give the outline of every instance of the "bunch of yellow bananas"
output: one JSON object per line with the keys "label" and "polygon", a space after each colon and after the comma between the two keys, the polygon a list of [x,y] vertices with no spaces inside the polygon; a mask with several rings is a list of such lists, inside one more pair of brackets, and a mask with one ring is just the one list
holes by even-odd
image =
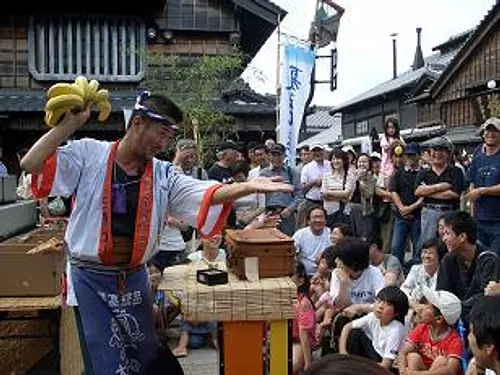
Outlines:
{"label": "bunch of yellow bananas", "polygon": [[47,93],[47,102],[45,108],[45,122],[50,127],[55,127],[66,112],[71,110],[87,108],[88,105],[97,105],[99,113],[98,117],[98,121],[102,122],[107,119],[111,111],[111,104],[109,100],[109,92],[105,89],[99,89],[99,83],[96,79],[89,80],[83,76],[78,76],[73,83],[57,83],[51,86]]}

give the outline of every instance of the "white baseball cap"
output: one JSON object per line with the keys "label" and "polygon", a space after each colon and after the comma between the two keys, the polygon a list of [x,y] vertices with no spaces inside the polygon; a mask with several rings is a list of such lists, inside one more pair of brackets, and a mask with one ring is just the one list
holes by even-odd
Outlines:
{"label": "white baseball cap", "polygon": [[424,286],[422,292],[427,301],[437,308],[440,312],[445,320],[450,326],[455,324],[459,319],[461,315],[462,309],[461,302],[459,298],[455,295],[447,291],[442,290],[436,291]]}
{"label": "white baseball cap", "polygon": [[379,152],[373,151],[375,152],[371,152],[369,156],[370,156],[370,158],[380,159],[381,160],[382,158],[381,154]]}

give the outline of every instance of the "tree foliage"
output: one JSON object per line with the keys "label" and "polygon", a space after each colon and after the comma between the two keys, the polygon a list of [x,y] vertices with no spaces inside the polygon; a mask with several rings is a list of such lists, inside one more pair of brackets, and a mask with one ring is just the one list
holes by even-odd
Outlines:
{"label": "tree foliage", "polygon": [[145,86],[151,90],[166,95],[176,102],[182,109],[184,113],[184,120],[180,136],[196,139],[201,165],[213,159],[215,146],[230,132],[234,119],[224,114],[217,104],[221,97],[222,93],[230,87],[231,83],[242,71],[245,57],[240,51],[234,51],[229,54],[192,57],[185,57],[173,54],[154,51],[147,51],[147,58],[148,67],[144,81]]}

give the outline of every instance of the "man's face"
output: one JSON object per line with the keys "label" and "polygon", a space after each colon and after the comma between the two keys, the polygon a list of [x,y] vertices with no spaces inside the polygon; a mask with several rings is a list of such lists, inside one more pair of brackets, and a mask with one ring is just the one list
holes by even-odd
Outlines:
{"label": "man's face", "polygon": [[490,125],[484,130],[483,137],[485,145],[491,147],[495,147],[500,146],[500,133],[494,126]]}
{"label": "man's face", "polygon": [[268,157],[266,151],[263,149],[255,149],[254,152],[254,159],[257,164],[261,166],[265,166],[268,162]]}
{"label": "man's face", "polygon": [[484,368],[495,369],[495,363],[493,353],[494,350],[491,345],[486,344],[481,347],[480,348],[478,344],[474,332],[474,328],[471,324],[468,336],[468,340],[469,346],[476,361],[478,365]]}
{"label": "man's face", "polygon": [[449,160],[450,154],[450,153],[446,148],[442,148],[438,147],[439,148],[432,148],[431,151],[431,160],[432,164],[441,165],[447,164]]}
{"label": "man's face", "polygon": [[228,149],[224,151],[224,161],[226,162],[228,166],[232,167],[238,160],[238,156],[239,152],[236,150],[230,149]]}
{"label": "man's face", "polygon": [[190,148],[178,151],[179,153],[179,157],[181,166],[183,170],[189,171],[193,169],[193,168],[196,164],[196,150],[191,148]]}
{"label": "man's face", "polygon": [[137,148],[136,152],[144,156],[145,160],[149,160],[167,147],[169,143],[171,143],[175,135],[172,129],[157,122],[137,116],[136,121],[141,121],[135,126],[138,126],[138,134],[136,148]]}
{"label": "man's face", "polygon": [[316,148],[312,150],[312,156],[313,160],[318,161],[323,161],[324,159],[324,153],[323,149],[317,148]]}
{"label": "man's face", "polygon": [[446,225],[444,226],[443,237],[443,241],[446,245],[449,252],[458,250],[464,245],[465,241],[465,236],[464,232],[459,235],[455,233],[450,225]]}
{"label": "man's face", "polygon": [[279,152],[271,152],[270,154],[271,164],[275,166],[279,166],[283,165],[284,159],[284,154],[283,154]]}
{"label": "man's face", "polygon": [[309,224],[310,226],[313,231],[319,231],[323,230],[326,224],[326,218],[324,213],[323,210],[319,209],[315,209],[310,213]]}
{"label": "man's face", "polygon": [[417,154],[408,154],[410,155],[406,155],[406,164],[412,167],[416,166],[419,164],[420,156]]}
{"label": "man's face", "polygon": [[306,150],[302,150],[300,154],[301,163],[306,164],[312,161],[312,158],[311,151]]}

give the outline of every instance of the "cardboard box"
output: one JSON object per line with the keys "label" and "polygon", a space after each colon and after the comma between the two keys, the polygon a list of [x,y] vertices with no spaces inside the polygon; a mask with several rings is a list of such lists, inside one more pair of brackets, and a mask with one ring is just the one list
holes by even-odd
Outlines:
{"label": "cardboard box", "polygon": [[0,272],[0,297],[52,296],[60,294],[61,290],[61,284],[62,256],[61,252],[52,251],[34,254],[28,254],[26,253],[34,247],[32,244],[22,244],[0,243],[0,264],[2,264],[2,272]]}

